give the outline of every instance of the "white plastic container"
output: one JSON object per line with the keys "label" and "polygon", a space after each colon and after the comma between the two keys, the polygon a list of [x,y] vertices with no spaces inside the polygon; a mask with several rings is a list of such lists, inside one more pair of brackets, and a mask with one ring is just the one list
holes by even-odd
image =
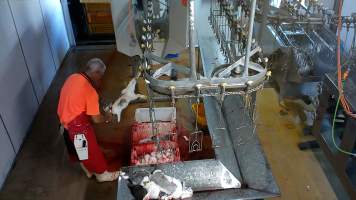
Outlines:
{"label": "white plastic container", "polygon": [[84,134],[76,134],[74,138],[74,144],[79,160],[83,161],[88,159],[88,142]]}
{"label": "white plastic container", "polygon": [[[154,108],[154,117],[156,121],[167,122],[175,122],[176,120],[176,108],[172,107],[157,107],[159,108]],[[139,123],[151,122],[150,121],[150,119],[149,108],[137,108],[135,112],[135,121]]]}

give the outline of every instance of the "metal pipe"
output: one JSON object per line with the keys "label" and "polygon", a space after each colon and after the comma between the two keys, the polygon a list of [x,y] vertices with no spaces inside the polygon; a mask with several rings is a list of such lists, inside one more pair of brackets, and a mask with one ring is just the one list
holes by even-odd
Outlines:
{"label": "metal pipe", "polygon": [[267,23],[267,17],[269,13],[270,9],[269,1],[263,1],[262,4],[262,21],[260,26],[260,30],[259,31],[257,40],[260,45],[262,44],[262,40],[263,32],[264,32],[263,30],[267,25],[268,21]]}
{"label": "metal pipe", "polygon": [[248,76],[248,66],[250,58],[250,54],[252,43],[253,30],[254,22],[255,13],[256,5],[256,1],[258,0],[252,0],[251,9],[250,11],[249,26],[248,40],[246,50],[246,56],[244,66],[245,70],[244,71],[244,75],[247,76]]}
{"label": "metal pipe", "polygon": [[194,0],[189,0],[188,6],[188,10],[189,16],[188,14],[189,32],[189,42],[190,56],[189,54],[190,60],[191,69],[190,76],[191,80],[197,80],[196,67],[196,63],[195,44],[194,34],[195,30],[195,5]]}

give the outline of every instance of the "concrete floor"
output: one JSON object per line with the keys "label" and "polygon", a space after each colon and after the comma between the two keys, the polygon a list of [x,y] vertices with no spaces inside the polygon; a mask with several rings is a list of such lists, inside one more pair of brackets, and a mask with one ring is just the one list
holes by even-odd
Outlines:
{"label": "concrete floor", "polygon": [[[102,96],[109,101],[116,99],[130,79],[129,58],[110,49],[81,50],[77,49],[67,56],[40,108],[21,150],[0,194],[0,200],[16,200],[20,199],[33,200],[61,199],[76,200],[93,199],[112,200],[116,199],[116,182],[98,184],[94,179],[87,179],[77,164],[69,163],[62,136],[57,133],[58,123],[56,112],[59,91],[66,77],[82,68],[88,59],[95,57],[102,58],[109,68],[105,76],[102,88]],[[258,103],[258,132],[264,149],[274,175],[281,189],[282,195],[281,199],[347,199],[326,161],[324,156],[320,150],[302,152],[298,150],[297,143],[302,140],[311,139],[302,135],[302,129],[298,124],[292,110],[286,115],[279,115],[281,109],[278,104],[277,95],[273,89],[266,89],[259,94]],[[146,107],[146,103],[138,103],[129,106],[123,113],[122,117],[123,121],[119,124],[102,125],[96,126],[98,140],[108,161],[111,170],[118,170],[121,166],[129,165],[130,152],[129,139],[130,126],[134,120],[133,115],[135,109],[139,107]],[[187,113],[178,110],[182,115],[178,115],[187,121],[192,120]],[[141,85],[139,91],[144,91]],[[184,125],[191,126],[191,122]],[[188,156],[183,159],[192,159]],[[205,151],[211,151],[208,147]],[[335,187],[338,192],[334,192]]]}
{"label": "concrete floor", "polygon": [[259,93],[257,100],[258,126],[258,132],[260,140],[273,173],[281,190],[281,198],[275,198],[288,200],[295,199],[311,200],[318,199],[337,199],[344,200],[349,199],[341,184],[335,174],[321,149],[310,150],[304,151],[300,151],[297,146],[299,142],[308,141],[313,139],[313,137],[303,135],[303,130],[299,123],[298,110],[291,109],[287,111],[279,106],[278,101],[278,96],[274,89],[267,88]]}

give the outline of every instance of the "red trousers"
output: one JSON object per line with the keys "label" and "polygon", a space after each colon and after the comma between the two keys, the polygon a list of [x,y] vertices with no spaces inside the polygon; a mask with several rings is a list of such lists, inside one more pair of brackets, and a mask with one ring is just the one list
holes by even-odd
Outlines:
{"label": "red trousers", "polygon": [[85,115],[86,114],[81,114],[68,124],[67,130],[68,130],[69,137],[72,143],[74,144],[74,138],[76,134],[84,134],[86,138],[88,145],[88,159],[86,160],[80,161],[90,172],[97,173],[102,173],[108,169],[107,164],[107,163],[101,150],[97,142],[95,135],[94,129],[91,124],[89,116]]}

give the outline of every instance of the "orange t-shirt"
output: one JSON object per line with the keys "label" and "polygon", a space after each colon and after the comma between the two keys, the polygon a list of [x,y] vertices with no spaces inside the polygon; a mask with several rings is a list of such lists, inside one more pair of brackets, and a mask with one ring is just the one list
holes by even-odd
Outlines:
{"label": "orange t-shirt", "polygon": [[96,91],[89,82],[83,75],[79,74],[73,74],[66,80],[62,88],[60,93],[60,97],[57,111],[61,124],[65,127],[74,119],[81,114],[84,113],[91,116],[98,115],[100,114],[99,105],[99,97]]}

